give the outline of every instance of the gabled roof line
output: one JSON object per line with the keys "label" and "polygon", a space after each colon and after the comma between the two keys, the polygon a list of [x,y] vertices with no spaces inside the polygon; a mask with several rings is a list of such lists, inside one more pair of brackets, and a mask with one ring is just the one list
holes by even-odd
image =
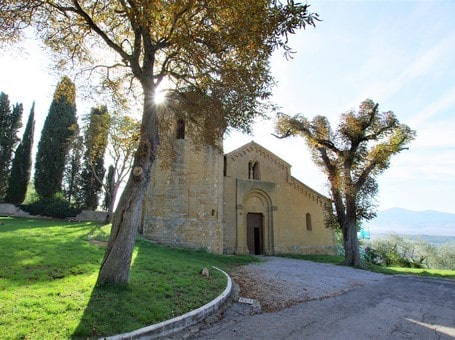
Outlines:
{"label": "gabled roof line", "polygon": [[253,148],[259,149],[262,153],[266,155],[270,158],[273,158],[277,164],[281,165],[282,168],[287,168],[290,172],[291,165],[287,162],[267,149],[261,145],[253,141],[250,142],[230,152],[225,154],[225,157],[231,157],[231,159],[235,161],[235,159],[246,154],[246,151],[250,151]]}
{"label": "gabled roof line", "polygon": [[272,160],[283,169],[286,171],[288,177],[287,182],[290,185],[296,190],[297,190],[323,205],[324,201],[331,200],[325,196],[302,182],[293,176],[291,174],[291,165],[261,145],[253,141],[252,141],[230,152],[225,154],[225,157],[230,157],[233,162],[237,158],[245,156],[247,153],[253,149],[260,150],[261,153]]}

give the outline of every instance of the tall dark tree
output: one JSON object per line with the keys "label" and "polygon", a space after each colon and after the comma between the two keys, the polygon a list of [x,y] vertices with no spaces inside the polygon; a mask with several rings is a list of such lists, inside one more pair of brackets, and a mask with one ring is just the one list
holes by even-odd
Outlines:
{"label": "tall dark tree", "polygon": [[15,104],[11,109],[8,95],[2,92],[0,94],[0,201],[3,201],[7,192],[8,181],[10,174],[12,157],[14,149],[19,141],[17,133],[21,126],[21,117],[23,112],[23,108],[22,104]]}
{"label": "tall dark tree", "polygon": [[75,99],[76,95],[75,84],[65,75],[58,84],[47,116],[43,127],[36,157],[34,181],[36,192],[40,198],[53,198],[57,193],[62,191],[62,182],[65,166],[65,160],[68,153],[71,137],[74,136],[77,124]]}
{"label": "tall dark tree", "polygon": [[92,108],[87,120],[87,125],[85,131],[85,143],[84,168],[82,174],[82,194],[84,198],[83,208],[95,211],[99,203],[99,194],[103,186],[103,181],[105,172],[104,165],[104,156],[108,142],[108,138],[110,119],[106,106],[101,106],[96,108]]}
{"label": "tall dark tree", "polygon": [[312,153],[315,162],[327,176],[329,184],[333,207],[328,208],[327,223],[331,226],[339,227],[342,231],[345,253],[345,264],[352,266],[361,266],[361,262],[357,232],[357,226],[361,221],[370,219],[375,216],[375,210],[374,199],[379,189],[375,178],[390,166],[391,157],[406,149],[406,145],[415,138],[415,132],[406,125],[400,123],[392,111],[380,112],[377,104],[368,99],[360,104],[358,111],[350,110],[342,115],[337,130],[333,131],[327,118],[322,116],[317,116],[311,121],[300,115],[292,117],[285,115],[281,115],[278,122],[277,129],[282,136],[300,135],[304,137]]}
{"label": "tall dark tree", "polygon": [[[61,65],[83,65],[88,62],[90,71],[103,70],[104,83],[117,93],[125,89],[136,89],[141,96],[142,115],[139,144],[130,176],[119,202],[113,220],[110,238],[98,277],[98,283],[124,284],[129,282],[130,266],[144,196],[150,180],[152,166],[157,156],[160,132],[163,127],[154,97],[159,85],[166,79],[171,88],[173,101],[168,103],[170,111],[186,113],[200,129],[199,133],[203,142],[213,144],[220,140],[228,126],[248,130],[255,117],[263,115],[273,107],[270,102],[274,80],[269,69],[269,59],[274,51],[282,49],[289,54],[288,36],[307,25],[314,25],[315,15],[309,12],[309,5],[298,3],[293,0],[280,1],[276,0],[182,0],[164,1],[137,0],[133,1],[114,0],[86,1],[74,0],[50,1],[11,0],[0,3],[0,30],[2,34],[0,41],[18,39],[22,29],[31,26],[39,27],[40,36],[61,58]],[[113,53],[95,54],[102,48]]]}
{"label": "tall dark tree", "polygon": [[[115,177],[114,179],[115,173],[115,169],[113,165],[109,165],[108,171],[105,183],[105,194],[103,204],[103,209],[108,210],[111,205],[113,193],[114,185]],[[110,222],[109,216],[107,216],[107,221],[105,222]]]}
{"label": "tall dark tree", "polygon": [[74,135],[69,138],[69,150],[67,156],[66,155],[65,167],[62,184],[62,191],[64,197],[70,205],[79,208],[83,207],[84,197],[82,193],[82,167],[84,151],[84,147],[83,138],[80,134],[80,130],[77,124],[74,130]]}
{"label": "tall dark tree", "polygon": [[24,200],[26,196],[27,188],[30,179],[32,160],[32,149],[33,143],[35,122],[34,117],[35,102],[32,106],[22,139],[16,150],[12,164],[11,174],[8,183],[8,189],[5,201],[17,205],[21,204]]}

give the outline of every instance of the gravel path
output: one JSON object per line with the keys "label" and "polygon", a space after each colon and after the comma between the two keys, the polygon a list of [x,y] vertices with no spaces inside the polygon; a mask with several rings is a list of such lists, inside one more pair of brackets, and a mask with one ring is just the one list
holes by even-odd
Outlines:
{"label": "gravel path", "polygon": [[325,264],[293,259],[276,257],[262,257],[264,262],[243,266],[231,275],[234,280],[240,287],[239,296],[258,300],[264,312],[273,312],[306,301],[325,298],[338,295],[357,287],[383,279],[385,275],[362,270],[330,264]]}
{"label": "gravel path", "polygon": [[346,267],[277,257],[264,257],[262,263],[244,266],[231,274],[238,286],[234,298],[249,298],[249,303],[232,302],[223,312],[170,337],[166,339],[183,340],[196,339],[200,340],[261,339],[328,339],[356,340],[361,339],[455,339],[455,281],[402,275],[389,276]]}

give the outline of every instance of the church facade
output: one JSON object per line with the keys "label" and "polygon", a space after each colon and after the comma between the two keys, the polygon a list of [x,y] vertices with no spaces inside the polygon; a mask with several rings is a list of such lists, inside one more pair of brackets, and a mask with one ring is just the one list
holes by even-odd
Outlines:
{"label": "church facade", "polygon": [[329,200],[290,175],[292,166],[254,141],[224,155],[215,148],[207,146],[195,150],[189,138],[180,138],[175,141],[176,157],[171,166],[163,168],[157,161],[153,168],[152,180],[143,204],[142,222],[140,230],[144,237],[162,244],[208,250],[213,253],[271,255],[284,253],[305,254],[336,254],[336,248],[334,231],[324,226],[324,208]]}

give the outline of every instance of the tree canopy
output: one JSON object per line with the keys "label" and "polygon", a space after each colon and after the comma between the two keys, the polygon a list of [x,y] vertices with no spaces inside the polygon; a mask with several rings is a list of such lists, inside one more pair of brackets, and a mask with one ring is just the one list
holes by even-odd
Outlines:
{"label": "tree canopy", "polygon": [[11,170],[11,163],[14,150],[19,140],[17,133],[21,125],[21,117],[23,112],[23,108],[22,104],[16,104],[11,107],[9,99],[7,94],[0,92],[0,200],[2,202],[7,192],[8,182]]}
{"label": "tree canopy", "polygon": [[392,156],[397,154],[406,149],[407,145],[415,138],[415,132],[406,125],[400,123],[392,111],[380,112],[379,105],[368,99],[361,103],[357,111],[351,110],[341,115],[340,122],[337,129],[333,131],[327,118],[323,116],[317,116],[310,120],[301,115],[292,117],[285,114],[280,115],[277,126],[277,130],[282,137],[297,135],[304,137],[315,162],[326,175],[330,186],[330,192],[334,207],[335,214],[331,215],[332,207],[329,211],[327,223],[334,224],[340,227],[343,234],[345,253],[345,264],[359,266],[360,262],[357,234],[357,223],[363,220],[368,220],[375,216],[375,208],[374,201],[378,188],[376,177],[389,167]]}
{"label": "tree canopy", "polygon": [[150,179],[150,169],[155,160],[160,139],[160,121],[154,97],[160,84],[168,89],[168,112],[183,113],[199,127],[202,142],[214,144],[220,138],[228,126],[248,130],[253,119],[274,107],[269,101],[274,80],[270,73],[269,58],[274,50],[282,49],[289,54],[288,35],[315,22],[318,16],[309,12],[309,5],[296,3],[292,0],[283,1],[273,0],[110,0],[89,1],[71,0],[12,0],[0,2],[0,29],[4,34],[1,39],[12,41],[19,38],[23,29],[32,26],[43,40],[59,57],[59,66],[76,65],[78,70],[84,70],[93,75],[100,71],[103,86],[110,88],[115,95],[129,93],[142,97],[142,115],[139,145],[134,159],[133,170],[118,205],[113,221],[111,236],[102,265],[98,283],[126,283],[129,279],[129,270],[136,228],[140,221],[141,204]]}
{"label": "tree canopy", "polygon": [[19,205],[25,200],[28,184],[30,179],[32,162],[32,150],[35,124],[34,115],[34,110],[35,104],[33,103],[21,142],[16,149],[12,165],[10,177],[9,177],[7,194],[5,200],[7,202]]}
{"label": "tree canopy", "polygon": [[66,157],[69,151],[70,141],[76,130],[77,123],[76,114],[76,92],[74,83],[67,77],[63,77],[56,88],[52,102],[42,130],[36,157],[34,181],[36,192],[40,198],[53,198],[57,193],[62,191],[62,182],[65,166]]}
{"label": "tree canopy", "polygon": [[82,188],[84,199],[84,208],[94,210],[98,207],[99,195],[102,188],[105,171],[104,166],[104,160],[105,152],[108,142],[108,136],[110,121],[110,117],[106,106],[104,105],[91,109],[90,113],[86,119],[87,123],[85,130],[85,136],[84,143],[86,148],[84,158],[84,168],[82,172]]}

